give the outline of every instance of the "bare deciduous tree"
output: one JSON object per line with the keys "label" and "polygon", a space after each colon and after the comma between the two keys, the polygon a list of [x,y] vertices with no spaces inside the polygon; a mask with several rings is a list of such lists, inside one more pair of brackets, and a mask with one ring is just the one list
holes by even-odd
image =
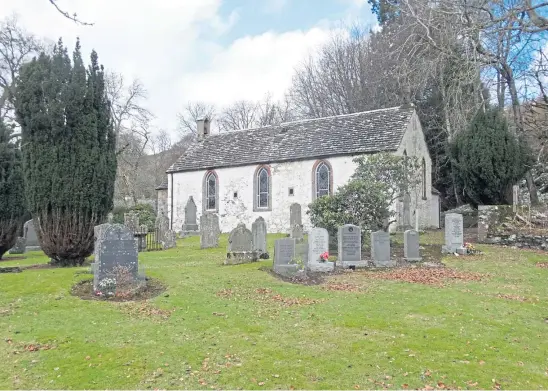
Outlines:
{"label": "bare deciduous tree", "polygon": [[93,25],[93,23],[85,22],[78,18],[77,14],[75,13],[71,14],[67,11],[63,9],[57,4],[57,0],[47,0],[51,3],[50,4],[54,6],[57,11],[66,18],[80,25],[91,26]]}
{"label": "bare deciduous tree", "polygon": [[198,119],[209,118],[211,122],[215,120],[216,110],[213,105],[202,102],[188,102],[183,111],[177,114],[179,121],[179,132],[182,139],[189,134],[193,135],[196,134],[196,123]]}

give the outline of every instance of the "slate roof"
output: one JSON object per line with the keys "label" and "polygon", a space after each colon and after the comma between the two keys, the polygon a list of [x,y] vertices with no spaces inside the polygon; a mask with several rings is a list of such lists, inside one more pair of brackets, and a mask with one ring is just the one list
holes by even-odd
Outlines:
{"label": "slate roof", "polygon": [[278,125],[246,130],[234,131],[207,136],[204,140],[194,142],[187,150],[166,172],[189,171],[224,167],[328,157],[330,156],[390,151],[394,151],[399,147],[403,135],[414,112],[414,107],[402,106],[351,114],[283,123]]}
{"label": "slate roof", "polygon": [[168,180],[169,179],[165,178],[160,185],[159,185],[154,189],[157,190],[167,190],[168,188]]}

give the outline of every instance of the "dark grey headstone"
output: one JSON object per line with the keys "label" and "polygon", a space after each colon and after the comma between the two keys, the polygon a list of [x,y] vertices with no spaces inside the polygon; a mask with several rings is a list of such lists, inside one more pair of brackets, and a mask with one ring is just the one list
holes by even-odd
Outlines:
{"label": "dark grey headstone", "polygon": [[390,247],[390,236],[388,232],[382,231],[376,231],[371,234],[371,253],[375,266],[380,267],[391,267],[396,265],[391,261]]}
{"label": "dark grey headstone", "polygon": [[317,272],[328,272],[334,270],[334,263],[329,261],[323,262],[320,261],[320,256],[321,254],[329,251],[329,235],[326,229],[322,228],[312,228],[308,235],[308,262],[307,267],[310,271]]}
{"label": "dark grey headstone", "polygon": [[220,233],[219,220],[217,214],[207,212],[202,214],[200,218],[200,243],[201,249],[212,248],[218,247],[219,237]]}
{"label": "dark grey headstone", "polygon": [[259,258],[264,259],[268,259],[267,246],[267,230],[266,223],[263,217],[258,217],[252,224],[252,237],[253,251],[255,251],[259,254]]}
{"label": "dark grey headstone", "polygon": [[297,203],[294,203],[290,205],[290,227],[292,227],[297,224],[298,225],[302,225],[302,210],[301,205]]}
{"label": "dark grey headstone", "polygon": [[133,234],[126,226],[119,224],[108,224],[108,226],[101,228],[102,232],[97,245],[94,272],[94,289],[97,290],[101,281],[106,278],[116,278],[117,268],[123,268],[127,270],[132,278],[138,280],[138,254],[136,242]]}
{"label": "dark grey headstone", "polygon": [[246,228],[245,224],[240,223],[236,228],[232,230],[229,236],[228,241],[227,260],[226,258],[225,264],[238,264],[258,261],[258,252],[253,250],[253,236],[251,231]]}
{"label": "dark grey headstone", "polygon": [[303,226],[300,224],[295,224],[291,226],[290,236],[291,238],[296,240],[297,243],[302,242],[304,239],[304,233]]}
{"label": "dark grey headstone", "polygon": [[297,258],[295,252],[295,240],[290,238],[285,238],[283,239],[279,239],[275,241],[274,257],[274,261],[273,268],[275,273],[285,276],[292,276],[296,274],[299,270],[299,265],[293,261]]}
{"label": "dark grey headstone", "polygon": [[9,254],[24,254],[26,250],[26,239],[23,237],[18,237],[14,246],[9,250]]}
{"label": "dark grey headstone", "polygon": [[445,215],[445,244],[442,249],[442,252],[447,253],[455,253],[458,249],[463,248],[464,243],[463,230],[463,215],[456,213],[449,213]]}
{"label": "dark grey headstone", "polygon": [[404,233],[404,258],[408,261],[419,261],[423,258],[420,257],[420,248],[419,233],[414,230],[406,230]]}
{"label": "dark grey headstone", "polygon": [[368,264],[366,261],[362,261],[361,256],[361,250],[362,246],[361,241],[361,230],[359,226],[348,224],[338,228],[338,255],[337,264],[344,268],[352,266],[357,267],[364,267]]}
{"label": "dark grey headstone", "polygon": [[197,208],[192,196],[190,196],[185,207],[185,218],[184,223],[182,227],[182,231],[184,232],[188,231],[192,232],[194,231],[198,231],[197,216]]}
{"label": "dark grey headstone", "polygon": [[23,235],[26,240],[26,247],[27,251],[41,250],[41,246],[35,228],[33,219],[25,222],[23,229]]}

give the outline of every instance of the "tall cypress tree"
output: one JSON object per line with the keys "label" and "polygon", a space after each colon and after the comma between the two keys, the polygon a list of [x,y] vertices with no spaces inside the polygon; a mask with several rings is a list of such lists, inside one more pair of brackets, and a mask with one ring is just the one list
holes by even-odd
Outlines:
{"label": "tall cypress tree", "polygon": [[16,97],[16,108],[17,118],[22,128],[22,145],[24,173],[28,206],[37,225],[37,232],[40,236],[42,248],[52,261],[63,266],[80,265],[93,251],[94,226],[103,222],[112,207],[116,169],[115,136],[110,119],[110,105],[106,97],[103,68],[98,64],[97,54],[92,52],[90,65],[87,72],[82,59],[79,40],[74,51],[71,63],[67,50],[60,39],[51,56],[42,53],[40,57],[22,67]]}
{"label": "tall cypress tree", "polygon": [[24,189],[22,163],[21,153],[19,147],[12,136],[13,131],[5,125],[0,118],[0,259],[14,244],[22,229],[26,210],[24,202]]}
{"label": "tall cypress tree", "polygon": [[531,154],[525,143],[518,138],[509,131],[507,120],[499,109],[491,108],[484,112],[483,110],[478,113],[466,131],[460,133],[455,139],[451,146],[451,157],[457,170],[457,180],[459,188],[463,189],[463,199],[475,205],[489,205],[504,204],[511,201],[508,197],[510,187],[522,179],[532,162]]}

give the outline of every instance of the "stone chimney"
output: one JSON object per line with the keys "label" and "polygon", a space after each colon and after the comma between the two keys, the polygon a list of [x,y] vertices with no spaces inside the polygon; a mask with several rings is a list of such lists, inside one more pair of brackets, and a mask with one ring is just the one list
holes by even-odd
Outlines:
{"label": "stone chimney", "polygon": [[210,135],[210,122],[209,118],[205,117],[197,120],[197,135],[199,141],[203,140]]}

